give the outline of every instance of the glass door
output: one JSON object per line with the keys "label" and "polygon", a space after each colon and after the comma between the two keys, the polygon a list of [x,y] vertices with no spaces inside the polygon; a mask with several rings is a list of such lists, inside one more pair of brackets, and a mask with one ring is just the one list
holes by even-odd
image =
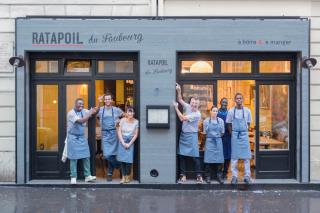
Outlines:
{"label": "glass door", "polygon": [[257,107],[258,129],[258,133],[256,137],[257,144],[256,147],[258,151],[257,154],[257,178],[268,178],[272,177],[283,178],[293,178],[295,165],[294,159],[295,147],[295,141],[293,131],[295,124],[293,113],[295,112],[295,105],[292,98],[293,90],[293,86],[287,82],[259,82],[257,85],[258,96],[257,101],[258,109]]}

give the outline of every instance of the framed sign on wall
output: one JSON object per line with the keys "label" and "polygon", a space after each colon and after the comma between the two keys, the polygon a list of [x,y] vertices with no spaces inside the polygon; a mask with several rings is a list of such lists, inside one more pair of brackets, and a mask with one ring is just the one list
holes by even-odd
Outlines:
{"label": "framed sign on wall", "polygon": [[170,128],[170,106],[166,105],[147,105],[146,108],[146,120],[147,118],[146,127],[149,128]]}

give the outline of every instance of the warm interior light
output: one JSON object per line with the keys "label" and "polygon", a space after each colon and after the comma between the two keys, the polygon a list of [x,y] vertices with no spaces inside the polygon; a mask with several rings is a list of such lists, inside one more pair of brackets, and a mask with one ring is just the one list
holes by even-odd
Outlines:
{"label": "warm interior light", "polygon": [[190,72],[193,73],[211,73],[213,69],[211,65],[208,63],[204,61],[198,61],[194,63],[193,63],[190,68]]}
{"label": "warm interior light", "polygon": [[56,104],[57,102],[57,100],[53,100],[53,102],[51,103]]}

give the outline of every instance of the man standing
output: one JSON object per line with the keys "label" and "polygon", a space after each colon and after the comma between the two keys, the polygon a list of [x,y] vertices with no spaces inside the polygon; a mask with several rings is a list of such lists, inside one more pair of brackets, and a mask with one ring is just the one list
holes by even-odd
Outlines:
{"label": "man standing", "polygon": [[116,168],[120,169],[120,163],[116,159],[117,152],[118,148],[118,140],[116,128],[120,120],[124,113],[120,108],[112,106],[112,93],[108,93],[102,96],[99,101],[104,101],[104,106],[100,107],[99,112],[96,116],[100,119],[101,137],[103,154],[104,158],[108,161],[108,168],[107,181],[112,181],[113,171]]}
{"label": "man standing", "polygon": [[84,134],[86,123],[96,112],[96,108],[91,108],[90,110],[84,109],[84,100],[81,98],[77,98],[75,101],[75,105],[73,109],[68,112],[67,117],[67,155],[70,160],[71,184],[76,184],[77,176],[77,163],[79,159],[82,159],[83,166],[85,179],[85,182],[93,182],[96,178],[95,176],[91,176],[90,165],[90,154],[88,141]]}
{"label": "man standing", "polygon": [[249,185],[250,181],[250,175],[251,177],[250,165],[251,153],[248,133],[248,129],[250,125],[252,119],[250,110],[246,107],[243,106],[243,97],[241,93],[237,93],[234,100],[236,104],[236,106],[229,110],[226,121],[228,124],[228,129],[231,134],[231,165],[232,177],[231,184],[236,185],[238,181],[238,160],[240,159],[244,160],[244,182]]}
{"label": "man standing", "polygon": [[176,88],[178,101],[184,108],[185,115],[181,113],[178,107],[178,103],[174,102],[174,106],[177,114],[179,118],[182,123],[182,129],[179,140],[179,148],[178,155],[179,153],[180,170],[180,174],[179,183],[186,182],[186,158],[190,156],[193,160],[195,165],[195,169],[197,174],[197,183],[203,183],[203,181],[200,169],[199,149],[198,142],[198,123],[201,118],[201,114],[198,109],[199,107],[199,99],[195,97],[191,97],[190,104],[188,104],[182,99],[181,88],[179,84],[176,84]]}

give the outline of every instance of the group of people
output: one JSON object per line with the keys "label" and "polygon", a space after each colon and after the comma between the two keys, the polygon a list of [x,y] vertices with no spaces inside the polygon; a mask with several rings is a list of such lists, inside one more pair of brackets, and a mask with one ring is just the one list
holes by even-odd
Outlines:
{"label": "group of people", "polygon": [[[204,155],[205,171],[205,181],[210,184],[212,173],[212,167],[215,166],[216,170],[217,181],[222,184],[227,177],[229,166],[231,161],[231,171],[232,175],[231,184],[238,184],[238,160],[244,160],[244,183],[249,184],[251,180],[250,164],[251,154],[248,132],[252,120],[250,110],[243,106],[243,94],[237,93],[234,98],[235,106],[228,110],[228,99],[222,98],[220,102],[221,106],[219,109],[215,106],[211,106],[210,116],[203,121],[203,133],[206,134]],[[180,176],[178,182],[182,183],[186,181],[186,163],[188,157],[193,160],[197,178],[197,183],[203,183],[199,154],[198,137],[198,124],[201,118],[201,114],[199,110],[200,100],[196,97],[191,97],[188,104],[183,99],[180,85],[176,83],[177,98],[178,102],[173,102],[177,115],[182,123],[182,127],[179,139],[179,147],[178,151],[180,168],[179,172]],[[179,109],[179,102],[183,108],[183,113]]]}
{"label": "group of people", "polygon": [[[96,180],[96,177],[91,175],[90,164],[90,152],[87,138],[85,136],[85,131],[86,123],[89,119],[96,118],[99,120],[101,132],[101,145],[103,156],[108,161],[108,165],[107,181],[112,181],[113,173],[115,169],[121,169],[121,183],[130,183],[131,169],[133,161],[134,143],[138,137],[139,129],[139,121],[133,117],[135,113],[133,107],[128,106],[125,113],[119,108],[112,105],[112,94],[108,93],[99,97],[100,107],[94,107],[89,110],[84,109],[84,99],[77,98],[73,109],[68,112],[67,119],[67,135],[63,157],[63,161],[70,159],[71,184],[77,184],[77,163],[81,158],[84,170],[85,182],[92,182]],[[206,118],[203,123],[203,132],[206,136],[204,156],[205,170],[205,179],[207,183],[211,183],[212,167],[215,166],[217,179],[219,183],[223,183],[227,176],[230,162],[232,175],[231,184],[237,184],[238,180],[238,159],[244,160],[244,182],[250,184],[250,165],[251,153],[248,135],[248,131],[251,121],[251,113],[249,109],[243,106],[243,97],[241,93],[235,94],[235,106],[228,110],[228,101],[225,97],[220,100],[221,107],[212,106],[210,112],[210,117]],[[178,102],[173,102],[177,115],[182,123],[182,129],[180,133],[178,155],[179,155],[180,175],[178,182],[182,183],[186,181],[186,166],[187,158],[191,158],[194,163],[197,176],[197,183],[203,183],[199,154],[198,135],[198,125],[201,115],[199,108],[200,103],[198,97],[192,97],[189,103],[185,102],[182,97],[180,84],[176,84],[177,97]],[[183,113],[179,109],[179,103],[183,106]]]}
{"label": "group of people", "polygon": [[65,161],[67,157],[70,161],[71,184],[77,184],[77,163],[81,158],[83,165],[85,182],[93,182],[97,178],[91,175],[90,166],[90,152],[88,142],[85,136],[85,127],[88,120],[95,117],[99,119],[101,132],[101,144],[104,158],[108,161],[107,168],[108,166],[107,181],[112,181],[114,169],[121,169],[121,174],[122,178],[121,183],[130,183],[131,169],[133,161],[134,143],[138,136],[139,130],[139,122],[134,117],[135,112],[133,107],[129,106],[126,108],[126,112],[124,112],[119,108],[112,105],[112,94],[108,93],[99,97],[99,103],[104,106],[90,108],[90,110],[84,109],[84,100],[80,98],[76,99],[75,102],[74,108],[68,112],[67,119],[67,135],[65,147],[65,154],[63,157],[63,161]]}

